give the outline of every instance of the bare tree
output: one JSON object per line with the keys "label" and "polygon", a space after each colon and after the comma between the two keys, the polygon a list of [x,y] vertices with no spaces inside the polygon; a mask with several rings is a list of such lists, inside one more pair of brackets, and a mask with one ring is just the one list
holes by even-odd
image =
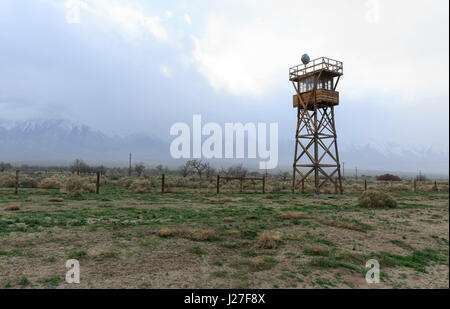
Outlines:
{"label": "bare tree", "polygon": [[134,168],[138,176],[138,177],[142,177],[141,176],[144,172],[145,168],[145,164],[141,162],[136,164],[135,163],[135,168]]}
{"label": "bare tree", "polygon": [[78,175],[82,173],[87,173],[91,172],[91,167],[83,161],[79,159],[76,159],[72,165],[70,166],[70,170],[72,173],[76,173]]}
{"label": "bare tree", "polygon": [[193,159],[195,160],[190,160],[185,163],[191,168],[198,174],[199,178],[202,178],[203,173],[205,172],[209,165],[201,160],[197,160]]}
{"label": "bare tree", "polygon": [[170,169],[166,166],[164,168],[164,166],[160,164],[155,167],[155,170],[158,175],[164,174],[168,174],[170,173]]}
{"label": "bare tree", "polygon": [[207,179],[211,179],[209,178],[217,174],[217,171],[207,162],[205,162],[206,167],[205,171],[205,175]]}
{"label": "bare tree", "polygon": [[99,165],[101,166],[92,167],[92,170],[96,172],[99,172],[100,174],[101,175],[105,175],[106,171],[106,169],[103,165]]}
{"label": "bare tree", "polygon": [[183,177],[187,177],[188,175],[192,173],[192,169],[190,163],[189,165],[189,161],[187,161],[184,165],[179,168],[180,172]]}
{"label": "bare tree", "polygon": [[249,171],[245,168],[244,168],[242,164],[238,165],[232,166],[224,170],[223,168],[221,172],[222,173],[226,175],[224,176],[231,177],[236,177],[243,178],[247,176],[248,172]]}

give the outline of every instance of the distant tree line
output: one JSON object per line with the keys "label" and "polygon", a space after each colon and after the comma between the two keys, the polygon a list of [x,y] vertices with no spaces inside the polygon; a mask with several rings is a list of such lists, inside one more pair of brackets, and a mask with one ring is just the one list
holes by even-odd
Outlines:
{"label": "distant tree line", "polygon": [[[224,168],[217,169],[211,166],[209,162],[204,160],[194,159],[186,161],[181,167],[175,169],[171,169],[167,166],[159,165],[153,166],[147,166],[142,162],[135,163],[131,171],[131,176],[146,177],[159,176],[163,174],[170,176],[175,175],[184,177],[193,176],[197,176],[202,179],[209,179],[218,175],[225,177],[234,177],[238,178],[270,176],[264,173],[257,171],[250,171],[241,164],[231,166]],[[91,165],[80,159],[75,159],[70,165],[64,166],[50,166],[30,165],[24,164],[19,166],[15,166],[7,162],[0,162],[0,172],[10,172],[16,170],[36,172],[65,173],[70,173],[79,175],[86,174],[92,174],[99,172],[103,175],[115,177],[121,177],[129,175],[130,170],[129,167],[106,167],[102,165]],[[277,173],[271,173],[270,177],[275,177],[283,181],[288,181],[291,177],[293,173],[281,170]],[[390,174],[385,174],[375,177],[380,181],[401,181],[401,177]],[[424,181],[428,180],[425,175],[420,174],[414,178],[418,181]]]}
{"label": "distant tree line", "polygon": [[[202,179],[209,179],[218,175],[226,177],[259,177],[263,174],[255,170],[251,172],[241,164],[219,169],[213,168],[208,161],[194,159],[186,161],[183,165],[175,169],[171,169],[167,166],[159,165],[153,166],[146,166],[143,162],[135,163],[132,167],[131,176],[144,177],[159,176],[163,174],[169,175],[176,175],[184,177],[193,176],[197,176]],[[10,163],[0,162],[0,172],[9,172],[17,169],[22,171],[33,172],[68,173],[79,175],[92,174],[99,172],[103,175],[118,177],[128,176],[130,173],[130,167],[115,167],[109,168],[102,165],[90,165],[81,159],[75,159],[70,165],[64,166],[52,166],[26,165],[14,166]],[[278,177],[285,180],[289,177],[290,173],[284,172],[280,172]]]}
{"label": "distant tree line", "polygon": [[[158,176],[165,174],[169,176],[174,175],[185,177],[192,176],[197,176],[203,179],[209,179],[218,175],[226,177],[235,177],[239,178],[252,177],[261,177],[265,174],[258,171],[250,171],[241,164],[231,166],[224,168],[216,169],[207,161],[194,159],[186,161],[180,168],[171,169],[167,166],[159,165],[153,166],[149,166],[142,162],[135,163],[132,167],[131,176],[144,177]],[[128,176],[130,171],[128,167],[106,167],[102,165],[91,165],[80,159],[75,159],[71,164],[64,166],[58,166],[24,165],[17,166],[4,162],[0,162],[0,172],[9,172],[17,170],[32,172],[66,173],[70,173],[78,175],[91,174],[99,172],[103,175],[118,177]],[[276,177],[283,181],[290,179],[292,173],[280,170],[278,174],[271,174],[271,177]]]}

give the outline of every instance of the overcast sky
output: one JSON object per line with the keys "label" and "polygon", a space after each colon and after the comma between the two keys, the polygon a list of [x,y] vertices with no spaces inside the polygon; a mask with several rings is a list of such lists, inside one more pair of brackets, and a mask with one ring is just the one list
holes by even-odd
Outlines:
{"label": "overcast sky", "polygon": [[306,52],[313,58],[324,56],[344,61],[344,75],[339,85],[341,104],[335,111],[340,145],[361,145],[369,143],[382,147],[419,148],[448,153],[449,107],[449,21],[447,0],[419,1],[373,1],[351,0],[347,1],[253,0],[120,1],[110,0],[61,1],[53,0],[0,0],[0,120],[24,120],[38,118],[64,118],[84,123],[109,133],[125,134],[143,132],[169,139],[169,128],[175,121],[191,122],[193,113],[200,113],[206,122],[266,121],[279,123],[280,138],[291,138],[295,135],[296,114],[292,107],[293,88],[288,79],[288,68],[299,64],[301,55]]}

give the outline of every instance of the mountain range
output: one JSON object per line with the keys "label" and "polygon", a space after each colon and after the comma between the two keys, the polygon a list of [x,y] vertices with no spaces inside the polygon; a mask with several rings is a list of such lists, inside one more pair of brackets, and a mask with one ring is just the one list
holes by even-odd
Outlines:
{"label": "mountain range", "polygon": [[134,134],[126,136],[108,135],[85,125],[61,119],[52,119],[50,120],[38,120],[10,123],[0,123],[0,161],[25,162],[63,162],[81,158],[91,162],[114,161],[128,158],[128,154],[132,151],[135,156],[162,159],[168,146],[160,140],[145,134]]}
{"label": "mountain range", "polygon": [[[0,122],[0,160],[15,163],[42,164],[67,164],[78,158],[94,164],[126,166],[128,162],[128,153],[132,153],[135,162],[142,161],[148,164],[154,164],[181,165],[182,163],[171,158],[169,153],[170,139],[169,133],[166,138],[155,137],[145,133],[139,133],[123,136],[107,134],[83,124],[61,119],[51,119],[47,120],[35,120],[16,122]],[[411,174],[420,172],[448,176],[449,162],[448,153],[441,153],[435,152],[431,149],[418,149],[397,145],[387,145],[381,146],[368,143],[364,145],[339,145],[341,162],[345,162],[346,175],[354,175],[357,166],[360,174],[364,173],[371,174],[371,171],[386,171],[403,172]],[[279,142],[279,169],[289,170],[293,157],[293,140],[284,139]],[[224,165],[235,164],[237,160],[214,160],[213,165]],[[249,160],[248,164],[256,167],[257,161]]]}

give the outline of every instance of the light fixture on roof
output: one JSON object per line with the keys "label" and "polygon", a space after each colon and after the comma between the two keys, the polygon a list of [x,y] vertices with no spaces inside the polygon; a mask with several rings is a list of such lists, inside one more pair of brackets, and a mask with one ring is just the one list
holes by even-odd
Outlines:
{"label": "light fixture on roof", "polygon": [[310,58],[308,54],[304,54],[301,58],[302,63],[305,65],[306,65],[310,62]]}

